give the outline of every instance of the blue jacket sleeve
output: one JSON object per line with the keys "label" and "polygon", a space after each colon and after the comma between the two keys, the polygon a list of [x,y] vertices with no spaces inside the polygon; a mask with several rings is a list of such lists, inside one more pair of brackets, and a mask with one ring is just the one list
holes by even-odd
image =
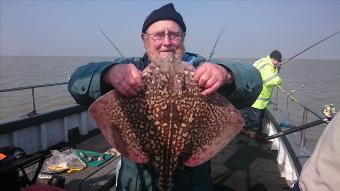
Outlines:
{"label": "blue jacket sleeve", "polygon": [[260,72],[256,69],[253,65],[249,64],[234,62],[226,62],[215,60],[213,60],[214,63],[218,63],[226,68],[231,71],[235,79],[233,83],[229,85],[220,88],[219,91],[222,95],[226,96],[237,109],[240,109],[251,106],[255,101],[259,95],[262,90],[262,80]]}
{"label": "blue jacket sleeve", "polygon": [[113,65],[113,62],[100,62],[98,63],[90,63],[86,65],[80,66],[72,75],[68,83],[68,89],[70,93],[73,97],[77,103],[87,105],[91,104],[94,100],[98,98],[103,94],[106,89],[109,89],[109,87],[106,87],[104,83],[101,83],[102,79],[101,78],[102,73],[108,68]]}
{"label": "blue jacket sleeve", "polygon": [[[226,70],[231,71],[235,79],[233,83],[222,87],[219,89],[219,93],[228,98],[234,106],[238,109],[240,109],[251,106],[255,102],[259,95],[262,90],[262,78],[260,73],[252,64],[248,64],[236,62],[225,62],[214,58],[211,62],[223,66]],[[199,55],[191,53],[186,53],[184,56],[184,60],[192,64],[197,68],[207,60]]]}
{"label": "blue jacket sleeve", "polygon": [[110,68],[113,64],[123,64],[134,63],[138,69],[143,69],[141,58],[137,57],[130,57],[128,58],[118,58],[112,62],[108,62],[90,63],[79,67],[72,75],[69,81],[68,85],[68,89],[70,93],[78,104],[89,105],[95,100],[104,94],[113,89],[113,87],[108,85],[102,81],[102,77],[106,70]]}

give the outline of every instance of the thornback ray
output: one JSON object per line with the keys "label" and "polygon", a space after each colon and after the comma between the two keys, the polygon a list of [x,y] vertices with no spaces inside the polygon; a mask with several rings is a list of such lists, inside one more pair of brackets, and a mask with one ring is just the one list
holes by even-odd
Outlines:
{"label": "thornback ray", "polygon": [[142,76],[145,87],[137,96],[130,98],[124,97],[115,90],[110,91],[95,101],[89,108],[89,112],[110,144],[120,152],[131,160],[137,163],[148,163],[152,165],[159,174],[159,185],[161,190],[167,190],[170,188],[171,178],[176,169],[185,165],[191,167],[197,166],[209,160],[215,155],[238,134],[244,124],[244,120],[236,108],[224,97],[217,93],[207,96],[201,96],[202,90],[194,79],[196,69],[191,65],[184,62],[171,58],[167,58],[158,62],[149,64],[149,66],[142,71]]}

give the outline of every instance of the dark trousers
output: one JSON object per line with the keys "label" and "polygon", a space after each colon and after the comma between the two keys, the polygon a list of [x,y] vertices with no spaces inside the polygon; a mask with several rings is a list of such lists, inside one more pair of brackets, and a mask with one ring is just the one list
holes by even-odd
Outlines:
{"label": "dark trousers", "polygon": [[300,187],[299,186],[299,181],[297,181],[290,190],[291,191],[301,191]]}
{"label": "dark trousers", "polygon": [[[118,179],[118,183],[116,191],[159,191],[158,187],[158,183],[159,177],[156,172],[151,165],[137,164],[123,156],[120,170]],[[211,162],[210,160],[196,167],[184,167],[176,170],[174,175],[172,178],[172,182],[171,191],[213,191],[213,184],[210,176],[211,168]]]}
{"label": "dark trousers", "polygon": [[243,117],[245,121],[245,124],[244,129],[258,133],[262,133],[262,123],[265,111],[265,109],[258,109],[250,107],[246,107],[248,108],[241,109],[240,112]]}

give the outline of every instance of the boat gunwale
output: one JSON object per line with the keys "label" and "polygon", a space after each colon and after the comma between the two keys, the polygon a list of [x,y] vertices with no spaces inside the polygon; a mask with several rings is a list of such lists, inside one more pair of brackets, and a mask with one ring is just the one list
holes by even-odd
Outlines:
{"label": "boat gunwale", "polygon": [[[300,174],[302,169],[302,165],[300,161],[296,155],[296,154],[290,142],[286,136],[283,136],[277,139],[281,139],[281,140],[286,148],[287,152],[288,150],[288,155],[289,155],[298,173]],[[273,126],[277,132],[281,132],[282,130],[279,125],[277,121],[273,115],[270,110],[266,109],[265,112],[265,116],[270,120],[273,125]]]}
{"label": "boat gunwale", "polygon": [[0,135],[12,132],[30,127],[34,126],[35,125],[39,125],[45,122],[51,121],[58,118],[63,118],[63,117],[82,112],[82,111],[86,111],[88,108],[87,106],[79,105],[75,105],[66,108],[54,110],[55,111],[48,112],[25,118],[21,119],[17,119],[12,121],[6,122],[0,124]]}

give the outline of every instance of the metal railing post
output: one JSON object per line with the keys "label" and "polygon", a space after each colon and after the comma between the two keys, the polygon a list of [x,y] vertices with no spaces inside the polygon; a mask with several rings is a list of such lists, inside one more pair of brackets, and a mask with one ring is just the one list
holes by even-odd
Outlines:
{"label": "metal railing post", "polygon": [[32,94],[32,99],[33,109],[31,113],[29,114],[33,115],[36,115],[37,114],[36,111],[35,99],[34,88],[31,88]]}
{"label": "metal railing post", "polygon": [[280,88],[276,87],[276,93],[275,106],[275,110],[278,110],[278,99],[279,89]]}
{"label": "metal railing post", "polygon": [[[304,146],[305,145],[305,141],[306,129],[303,129],[301,132],[300,142],[300,146]],[[306,124],[307,120],[307,118],[308,110],[304,108],[303,114],[303,118],[302,125]]]}

